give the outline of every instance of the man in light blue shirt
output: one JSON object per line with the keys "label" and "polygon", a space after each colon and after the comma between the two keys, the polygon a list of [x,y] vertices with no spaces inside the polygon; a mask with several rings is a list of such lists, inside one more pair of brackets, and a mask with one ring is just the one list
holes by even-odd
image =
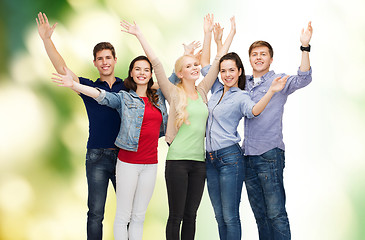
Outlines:
{"label": "man in light blue shirt", "polygon": [[[301,43],[302,57],[300,66],[297,74],[288,78],[285,88],[274,95],[264,111],[258,116],[254,118],[245,118],[244,129],[244,137],[243,148],[245,155],[246,177],[246,187],[249,199],[257,224],[260,239],[291,239],[290,227],[285,206],[285,192],[283,182],[283,172],[285,165],[285,159],[284,155],[285,147],[283,142],[282,125],[283,110],[288,96],[295,91],[308,85],[312,79],[312,71],[310,66],[309,55],[310,47],[309,43],[312,35],[312,27],[310,21],[306,29],[302,31],[300,39]],[[277,74],[270,70],[270,66],[273,60],[273,51],[271,45],[264,41],[256,41],[249,47],[249,58],[253,71],[253,76],[246,76],[246,89],[254,102],[258,102],[267,91],[275,78],[286,74]]]}

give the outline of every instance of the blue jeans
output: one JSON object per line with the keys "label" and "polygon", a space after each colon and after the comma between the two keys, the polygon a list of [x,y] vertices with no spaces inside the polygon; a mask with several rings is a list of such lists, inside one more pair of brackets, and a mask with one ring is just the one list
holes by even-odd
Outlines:
{"label": "blue jeans", "polygon": [[260,240],[273,239],[291,239],[290,227],[285,206],[286,197],[283,182],[283,172],[285,165],[285,158],[284,151],[278,148],[274,148],[261,155],[255,155],[245,156],[246,176],[246,188],[250,204],[254,214],[258,228]]}
{"label": "blue jeans", "polygon": [[115,189],[116,180],[115,177],[115,170],[117,158],[118,150],[116,149],[88,149],[86,155],[86,172],[88,188],[88,202],[87,235],[87,240],[98,240],[102,239],[102,222],[104,218],[104,214],[107,191],[109,181],[110,179]]}
{"label": "blue jeans", "polygon": [[241,225],[239,212],[239,208],[243,182],[245,177],[243,156],[241,148],[237,143],[233,145],[216,151],[206,153],[206,160],[207,182],[209,196],[215,213],[215,217],[218,224],[219,234],[221,240],[237,240],[241,239]]}

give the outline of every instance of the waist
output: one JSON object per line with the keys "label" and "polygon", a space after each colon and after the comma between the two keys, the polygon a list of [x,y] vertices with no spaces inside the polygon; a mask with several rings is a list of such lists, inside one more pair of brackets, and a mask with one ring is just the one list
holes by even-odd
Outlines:
{"label": "waist", "polygon": [[240,153],[243,154],[241,147],[240,148],[239,143],[236,143],[232,145],[224,148],[219,149],[215,151],[208,152],[208,151],[206,152],[208,156],[215,157],[221,157],[228,154]]}

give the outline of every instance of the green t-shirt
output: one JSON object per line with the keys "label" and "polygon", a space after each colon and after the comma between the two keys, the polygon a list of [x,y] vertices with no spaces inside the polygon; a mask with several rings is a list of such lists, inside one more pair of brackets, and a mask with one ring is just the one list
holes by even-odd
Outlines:
{"label": "green t-shirt", "polygon": [[188,98],[188,104],[186,108],[189,115],[188,119],[190,122],[189,126],[184,123],[180,127],[176,136],[169,148],[167,155],[167,160],[188,160],[205,161],[205,149],[204,142],[206,126],[206,123],[208,115],[208,109],[206,105],[203,101],[199,93],[198,92],[199,97],[195,100]]}

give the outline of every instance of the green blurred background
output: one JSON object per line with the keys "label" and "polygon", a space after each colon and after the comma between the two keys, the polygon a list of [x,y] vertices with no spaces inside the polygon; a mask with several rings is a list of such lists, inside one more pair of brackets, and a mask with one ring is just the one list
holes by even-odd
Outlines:
{"label": "green blurred background", "polygon": [[[0,5],[0,206],[0,239],[13,240],[29,239],[66,240],[86,238],[86,204],[87,190],[84,163],[88,130],[87,116],[81,99],[70,90],[56,87],[50,80],[53,69],[38,35],[35,19],[39,11],[46,12],[51,24],[59,22],[52,39],[70,68],[80,76],[97,79],[98,73],[92,64],[92,48],[99,41],[109,41],[115,46],[118,59],[116,75],[125,79],[129,63],[134,57],[143,53],[136,39],[120,32],[119,20],[124,19],[138,23],[163,63],[166,71],[171,72],[175,61],[183,52],[182,44],[203,39],[202,23],[205,14],[214,12],[216,21],[224,25],[226,35],[229,30],[229,17],[235,14],[238,30],[231,50],[236,52],[242,57],[247,73],[251,73],[247,55],[248,46],[255,40],[262,39],[271,42],[275,52],[272,69],[294,75],[300,62],[299,39],[300,30],[312,19],[313,31],[311,61],[313,68],[313,83],[289,97],[284,116],[284,139],[287,145],[285,179],[288,212],[291,223],[293,239],[319,239],[344,240],[365,238],[365,171],[364,153],[365,119],[365,18],[363,14],[365,2],[360,0],[289,1],[205,0],[198,1],[146,0],[121,1],[113,0],[1,0]],[[164,162],[167,150],[163,139],[160,139],[159,156],[159,169],[155,191],[147,212],[144,230],[144,239],[164,239],[164,230],[168,211],[164,177]],[[198,214],[196,240],[218,239],[218,232],[207,192],[205,192]],[[245,191],[242,192],[241,215],[244,239],[258,239],[255,222],[248,203]],[[115,207],[115,195],[111,186],[108,196],[104,226],[104,239],[113,239],[112,230]],[[212,43],[212,57],[215,53],[215,47]]]}

